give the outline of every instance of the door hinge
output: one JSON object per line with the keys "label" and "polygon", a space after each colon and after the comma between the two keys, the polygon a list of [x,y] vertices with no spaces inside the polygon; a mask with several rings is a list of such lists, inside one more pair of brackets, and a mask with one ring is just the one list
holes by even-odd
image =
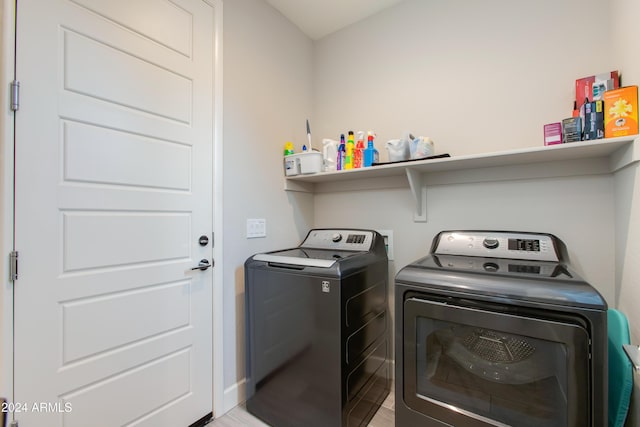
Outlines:
{"label": "door hinge", "polygon": [[15,282],[18,278],[18,258],[19,254],[18,251],[12,251],[10,254],[10,268],[9,266],[10,280]]}
{"label": "door hinge", "polygon": [[20,104],[19,100],[20,94],[20,82],[16,80],[13,80],[10,85],[11,87],[11,101],[10,99],[11,106],[10,104],[11,111],[15,111],[19,110]]}

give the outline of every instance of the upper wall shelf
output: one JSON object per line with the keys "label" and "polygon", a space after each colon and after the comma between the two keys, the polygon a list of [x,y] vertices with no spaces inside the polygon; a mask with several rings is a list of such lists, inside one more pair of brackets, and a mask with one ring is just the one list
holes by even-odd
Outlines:
{"label": "upper wall shelf", "polygon": [[640,154],[635,148],[638,135],[628,137],[612,138],[481,154],[389,164],[367,168],[289,177],[285,177],[285,191],[326,192],[405,187],[409,185],[416,202],[415,221],[426,221],[426,186],[430,185],[527,179],[613,173],[639,160]]}

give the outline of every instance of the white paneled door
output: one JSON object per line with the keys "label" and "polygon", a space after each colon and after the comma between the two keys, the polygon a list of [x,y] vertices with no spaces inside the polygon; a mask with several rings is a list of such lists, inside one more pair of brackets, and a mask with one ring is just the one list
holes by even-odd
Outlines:
{"label": "white paneled door", "polygon": [[[18,0],[16,74],[21,84],[20,108],[16,115],[15,206],[15,247],[19,254],[19,276],[15,284],[15,379],[14,403],[21,405],[14,415],[20,427],[62,426],[75,427],[154,426],[185,427],[212,412],[212,270],[191,270],[203,259],[212,262],[213,106],[214,11],[211,4],[203,0]],[[209,244],[200,245],[200,236],[208,236]]]}

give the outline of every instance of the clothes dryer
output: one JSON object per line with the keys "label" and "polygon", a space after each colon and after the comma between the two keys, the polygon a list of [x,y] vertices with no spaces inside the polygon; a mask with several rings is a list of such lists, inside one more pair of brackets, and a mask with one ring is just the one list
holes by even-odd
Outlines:
{"label": "clothes dryer", "polygon": [[597,290],[577,275],[569,265],[564,244],[555,236],[543,233],[484,231],[444,231],[435,237],[430,254],[401,269],[395,279],[396,334],[395,359],[396,375],[395,414],[397,426],[483,426],[598,427],[607,425],[607,304]]}

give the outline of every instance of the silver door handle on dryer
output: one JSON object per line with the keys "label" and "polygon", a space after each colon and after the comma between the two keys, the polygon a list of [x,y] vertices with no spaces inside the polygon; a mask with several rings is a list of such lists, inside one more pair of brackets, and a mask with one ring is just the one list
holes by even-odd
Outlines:
{"label": "silver door handle on dryer", "polygon": [[199,270],[204,271],[213,266],[213,264],[210,264],[208,260],[206,259],[201,259],[197,267],[194,267],[190,269],[193,270]]}

